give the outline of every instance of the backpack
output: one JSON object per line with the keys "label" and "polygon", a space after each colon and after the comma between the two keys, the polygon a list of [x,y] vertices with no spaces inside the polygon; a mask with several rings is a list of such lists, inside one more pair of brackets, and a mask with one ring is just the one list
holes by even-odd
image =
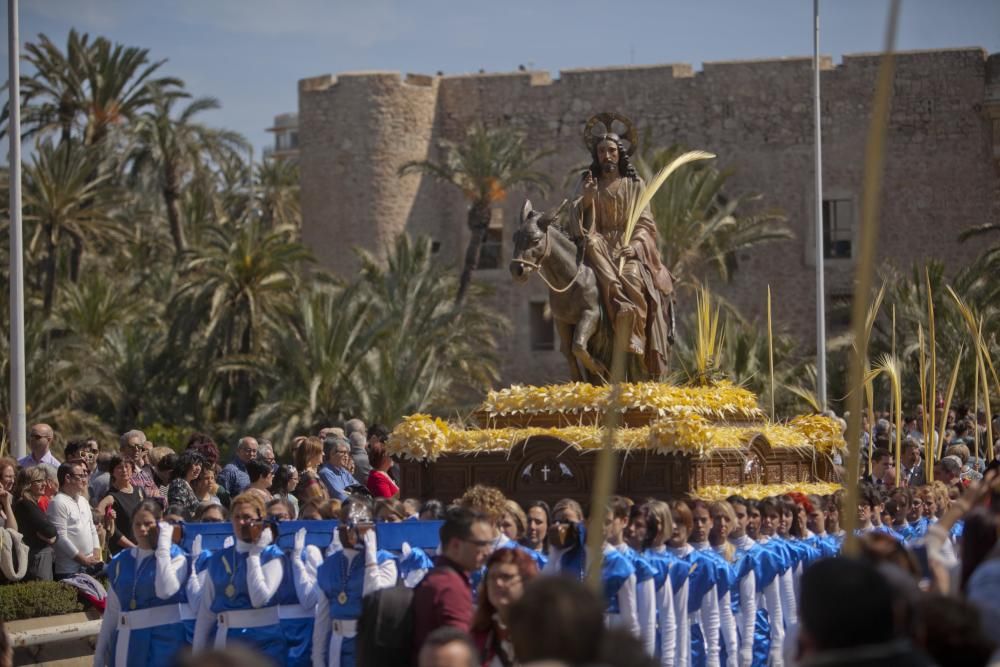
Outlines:
{"label": "backpack", "polygon": [[408,667],[412,665],[414,619],[413,604],[413,590],[400,583],[395,586],[379,590],[365,596],[362,601],[362,610],[359,618],[356,645],[358,667],[380,667],[390,665],[397,667]]}

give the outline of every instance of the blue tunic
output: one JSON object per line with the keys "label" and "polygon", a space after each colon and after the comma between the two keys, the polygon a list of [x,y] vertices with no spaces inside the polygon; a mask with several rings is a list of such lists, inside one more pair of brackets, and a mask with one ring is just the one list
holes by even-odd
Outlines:
{"label": "blue tunic", "polygon": [[[288,646],[288,652],[285,665],[289,667],[311,667],[312,636],[314,625],[314,610],[310,610],[310,617],[300,618],[280,618],[280,625]],[[277,602],[280,606],[291,606],[300,604],[294,585],[293,568],[291,561],[292,555],[286,554],[284,564],[282,581],[276,594]],[[305,552],[299,557],[305,562]]]}
{"label": "blue tunic", "polygon": [[[349,563],[345,551],[339,551],[327,557],[317,571],[317,583],[329,602],[330,620],[356,620],[361,616],[364,580],[365,562],[364,552],[359,550]],[[341,643],[340,662],[341,667],[354,667],[356,660],[356,637],[345,637]],[[380,549],[377,553],[377,561],[380,565],[389,560],[394,560],[393,554]],[[342,592],[346,594],[346,601],[341,602],[339,598]],[[324,654],[328,651],[324,646]]]}
{"label": "blue tunic", "polygon": [[[117,554],[108,565],[109,582],[119,601],[123,612],[133,611],[132,602],[137,610],[177,604],[185,600],[184,587],[168,599],[162,600],[155,595],[156,565],[155,554],[143,559],[136,572],[136,560],[131,549],[125,549]],[[127,664],[160,667],[173,666],[175,654],[187,643],[183,623],[179,622],[131,631],[129,638]],[[109,664],[114,665],[117,659],[117,641],[118,631],[116,627],[112,640]],[[171,559],[185,554],[175,545],[171,545],[170,555]]]}
{"label": "blue tunic", "polygon": [[[249,594],[247,579],[247,553],[238,551],[234,546],[214,552],[209,559],[207,569],[215,591],[211,607],[213,613],[254,609]],[[228,628],[227,642],[240,642],[251,645],[279,664],[284,664],[287,658],[287,644],[279,625],[248,628]],[[283,559],[284,555],[276,545],[269,545],[263,549],[260,557],[262,567],[274,559]],[[263,606],[268,607],[277,605],[277,594]],[[232,598],[226,594],[226,590],[231,584],[235,590]]]}

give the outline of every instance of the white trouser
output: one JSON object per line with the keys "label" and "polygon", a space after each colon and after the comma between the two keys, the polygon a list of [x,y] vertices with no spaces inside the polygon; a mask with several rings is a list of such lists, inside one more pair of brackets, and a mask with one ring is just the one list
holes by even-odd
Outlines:
{"label": "white trouser", "polygon": [[229,629],[240,629],[270,626],[279,624],[278,606],[269,606],[256,609],[234,610],[222,612],[217,615],[218,624],[214,646],[215,650],[222,650],[226,646]]}
{"label": "white trouser", "polygon": [[340,661],[342,645],[344,640],[355,637],[357,633],[357,620],[349,619],[333,619],[331,622],[331,633],[329,645],[329,650],[328,667],[340,667]]}
{"label": "white trouser", "polygon": [[116,645],[116,656],[115,667],[127,667],[128,661],[128,651],[131,631],[144,629],[157,626],[176,623],[180,621],[179,608],[177,604],[168,604],[160,606],[121,612],[118,627],[118,635]]}

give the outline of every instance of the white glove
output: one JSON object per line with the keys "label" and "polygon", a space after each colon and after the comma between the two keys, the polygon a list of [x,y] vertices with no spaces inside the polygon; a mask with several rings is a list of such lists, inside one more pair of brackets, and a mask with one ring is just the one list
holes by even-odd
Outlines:
{"label": "white glove", "polygon": [[364,533],[362,540],[365,551],[365,565],[377,565],[377,540],[374,528],[373,528]]}
{"label": "white glove", "polygon": [[227,548],[231,547],[235,544],[235,540],[234,536],[230,535],[224,539],[223,548]]}
{"label": "white glove", "polygon": [[305,528],[300,528],[296,533],[294,537],[293,554],[296,558],[300,558],[305,548],[306,536],[307,532]]}
{"label": "white glove", "polygon": [[202,535],[198,533],[192,541],[191,552],[192,559],[197,559],[202,552]]}
{"label": "white glove", "polygon": [[331,555],[339,551],[343,550],[343,546],[340,540],[339,535],[339,530],[335,529],[333,532],[331,542],[326,551],[326,555]]}
{"label": "white glove", "polygon": [[174,526],[166,522],[160,521],[158,524],[158,536],[156,548],[156,552],[161,552],[169,554],[172,541],[172,537]]}
{"label": "white glove", "polygon": [[253,554],[260,554],[264,548],[271,544],[272,539],[270,530],[263,530],[258,538],[251,548],[250,553]]}
{"label": "white glove", "polygon": [[408,542],[404,541],[401,546],[401,553],[404,558],[409,555],[412,551],[412,549]]}

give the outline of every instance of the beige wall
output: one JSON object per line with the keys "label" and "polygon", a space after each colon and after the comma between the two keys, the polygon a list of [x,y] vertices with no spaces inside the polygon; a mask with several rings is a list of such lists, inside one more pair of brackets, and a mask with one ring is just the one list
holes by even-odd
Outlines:
{"label": "beige wall", "polygon": [[[345,74],[301,80],[299,101],[304,239],[325,265],[346,276],[357,270],[351,247],[360,246],[378,253],[400,231],[430,235],[441,244],[441,258],[459,267],[467,238],[464,199],[453,190],[420,177],[397,178],[396,169],[407,160],[439,157],[440,139],[460,140],[470,124],[509,125],[525,132],[536,147],[557,149],[542,165],[560,186],[546,198],[531,195],[537,207],[551,206],[563,197],[566,172],[589,161],[579,139],[584,122],[595,112],[614,109],[628,115],[660,147],[674,142],[718,153],[720,165],[736,169],[730,190],[764,192],[763,206],[783,208],[797,239],[743,253],[733,283],[721,290],[750,317],[762,315],[767,283],[773,287],[776,321],[792,330],[808,348],[816,333],[812,245],[813,133],[811,60],[795,59],[704,64],[700,73],[687,64],[563,71],[555,81],[545,72],[434,77],[380,73]],[[903,53],[898,56],[887,148],[879,248],[880,260],[905,266],[936,257],[956,266],[975,254],[975,246],[956,242],[958,232],[969,225],[1000,219],[1000,180],[998,174],[1000,107],[1000,54],[990,58],[979,48]],[[845,56],[837,67],[827,60],[822,73],[825,195],[860,202],[864,148],[878,64],[876,55]],[[514,324],[514,334],[501,345],[510,360],[503,370],[504,382],[545,383],[567,378],[559,352],[530,352],[527,303],[546,298],[540,281],[515,287],[504,269],[479,272],[476,279],[495,288],[494,303]],[[827,296],[848,293],[853,269],[849,260],[827,263]],[[524,192],[513,192],[503,205],[505,263]]]}

